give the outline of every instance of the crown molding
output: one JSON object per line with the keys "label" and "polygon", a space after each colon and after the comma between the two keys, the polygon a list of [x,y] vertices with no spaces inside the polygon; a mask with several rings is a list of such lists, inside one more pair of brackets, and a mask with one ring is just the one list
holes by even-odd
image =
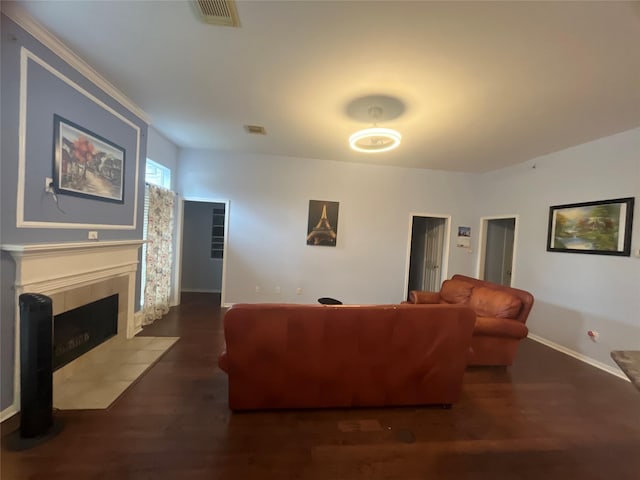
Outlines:
{"label": "crown molding", "polygon": [[152,124],[151,117],[129,98],[103,77],[86,62],[38,22],[28,13],[13,2],[8,3],[6,2],[2,4],[2,13],[3,13],[45,46],[119,103],[148,124]]}

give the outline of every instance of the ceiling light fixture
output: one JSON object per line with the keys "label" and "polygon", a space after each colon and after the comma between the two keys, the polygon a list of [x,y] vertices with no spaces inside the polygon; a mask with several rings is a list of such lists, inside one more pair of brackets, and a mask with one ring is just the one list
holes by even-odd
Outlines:
{"label": "ceiling light fixture", "polygon": [[400,133],[392,129],[377,127],[376,121],[382,113],[382,107],[373,106],[369,108],[369,115],[373,118],[374,127],[363,129],[351,135],[349,139],[350,147],[354,150],[366,153],[376,153],[388,151],[397,148],[400,144],[402,137]]}

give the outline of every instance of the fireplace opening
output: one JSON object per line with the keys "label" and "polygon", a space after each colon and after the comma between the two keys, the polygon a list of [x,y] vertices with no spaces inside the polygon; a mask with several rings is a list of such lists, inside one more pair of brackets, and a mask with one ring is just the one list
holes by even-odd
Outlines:
{"label": "fireplace opening", "polygon": [[118,293],[54,316],[53,325],[53,369],[57,370],[117,334],[118,310]]}

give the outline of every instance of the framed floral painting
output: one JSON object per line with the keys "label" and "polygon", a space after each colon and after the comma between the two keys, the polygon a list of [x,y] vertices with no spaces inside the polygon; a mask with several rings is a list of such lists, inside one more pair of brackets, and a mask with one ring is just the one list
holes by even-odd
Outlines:
{"label": "framed floral painting", "polygon": [[54,188],[57,193],[79,196],[120,203],[124,203],[124,184],[125,150],[107,139],[98,135],[83,127],[63,118],[58,115],[54,115]]}

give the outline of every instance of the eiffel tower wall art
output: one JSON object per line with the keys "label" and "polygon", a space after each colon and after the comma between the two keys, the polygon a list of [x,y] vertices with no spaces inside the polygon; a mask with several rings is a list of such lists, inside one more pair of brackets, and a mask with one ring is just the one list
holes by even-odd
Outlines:
{"label": "eiffel tower wall art", "polygon": [[309,200],[309,207],[308,227],[306,240],[307,245],[318,246],[336,246],[337,236],[338,218],[339,202],[314,200]]}

